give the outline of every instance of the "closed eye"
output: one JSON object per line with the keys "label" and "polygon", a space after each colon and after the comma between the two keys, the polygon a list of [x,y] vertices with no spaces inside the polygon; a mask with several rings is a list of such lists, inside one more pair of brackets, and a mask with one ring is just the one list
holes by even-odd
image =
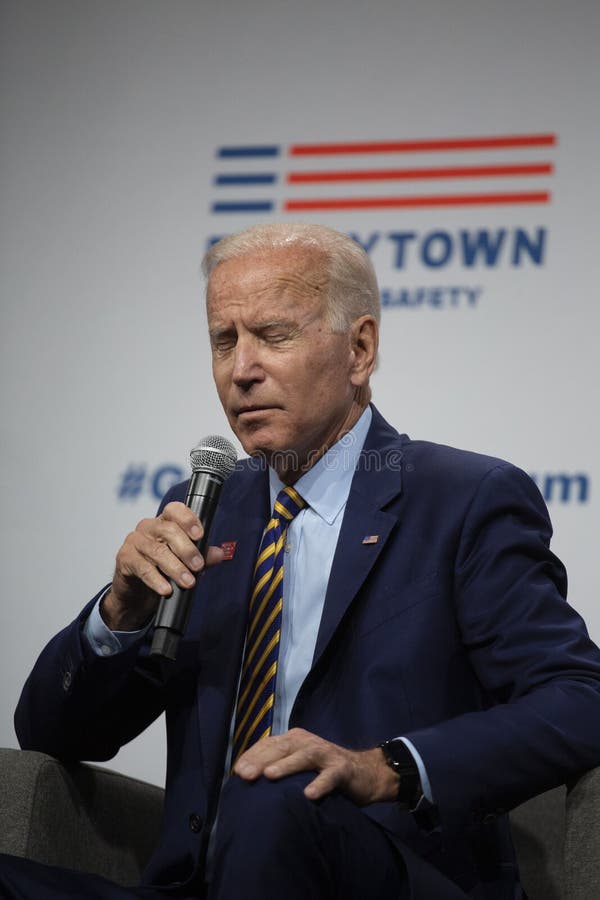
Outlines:
{"label": "closed eye", "polygon": [[284,342],[292,339],[297,335],[300,330],[296,323],[288,322],[274,322],[272,323],[267,323],[256,328],[255,332],[260,339],[269,344],[275,344]]}
{"label": "closed eye", "polygon": [[213,352],[220,353],[224,353],[234,348],[237,342],[237,335],[235,332],[223,331],[215,331],[210,333],[210,342]]}

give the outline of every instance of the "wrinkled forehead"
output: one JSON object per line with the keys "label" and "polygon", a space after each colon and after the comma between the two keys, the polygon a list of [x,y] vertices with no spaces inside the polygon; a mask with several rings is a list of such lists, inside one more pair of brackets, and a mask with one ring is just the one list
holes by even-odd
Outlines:
{"label": "wrinkled forehead", "polygon": [[299,300],[326,299],[329,276],[329,262],[326,253],[317,247],[290,245],[259,251],[249,252],[219,263],[212,272],[207,285],[207,306],[209,310],[228,300],[246,300],[275,297],[284,293]]}

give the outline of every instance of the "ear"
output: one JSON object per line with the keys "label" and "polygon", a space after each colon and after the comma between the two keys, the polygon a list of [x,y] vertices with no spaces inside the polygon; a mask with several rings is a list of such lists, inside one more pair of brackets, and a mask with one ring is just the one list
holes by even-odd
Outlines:
{"label": "ear", "polygon": [[379,335],[378,324],[372,315],[363,315],[353,322],[350,331],[350,338],[352,355],[351,374],[351,381],[355,386],[360,387],[367,384],[376,364]]}

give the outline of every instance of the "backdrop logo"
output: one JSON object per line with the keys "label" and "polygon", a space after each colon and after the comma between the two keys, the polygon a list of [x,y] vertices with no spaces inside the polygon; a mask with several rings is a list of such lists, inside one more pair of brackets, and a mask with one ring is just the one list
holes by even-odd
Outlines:
{"label": "backdrop logo", "polygon": [[117,488],[117,496],[120,501],[134,501],[149,495],[155,500],[160,500],[170,488],[189,477],[189,473],[181,466],[171,463],[164,463],[151,468],[145,463],[130,463],[119,477]]}
{"label": "backdrop logo", "polygon": [[[211,209],[213,214],[353,212],[459,207],[542,205],[552,201],[548,183],[553,173],[553,164],[547,157],[548,149],[556,144],[555,134],[523,134],[413,140],[294,144],[286,146],[277,144],[220,146],[216,151],[220,166],[214,178],[215,196]],[[523,148],[542,158],[522,158]]]}
{"label": "backdrop logo", "polygon": [[532,478],[539,488],[547,503],[558,502],[563,504],[576,503],[583,504],[589,500],[590,492],[590,477],[583,473],[553,472],[555,473],[545,473],[541,475],[531,474]]}
{"label": "backdrop logo", "polygon": [[[380,140],[328,143],[226,145],[217,147],[210,211],[220,230],[208,239],[209,245],[244,224],[265,219],[305,216],[318,220],[323,213],[360,243],[372,260],[380,278],[382,307],[433,310],[477,307],[484,290],[483,283],[468,283],[475,273],[542,267],[546,259],[548,232],[544,225],[523,225],[517,218],[519,211],[547,209],[552,200],[550,187],[554,175],[553,152],[558,140],[553,132],[410,140]],[[464,227],[464,212],[471,209],[487,210],[486,223],[476,227]],[[422,284],[407,284],[407,274],[420,270],[424,276]],[[505,210],[502,223],[493,224],[501,209]],[[379,227],[373,228],[373,215],[382,217]],[[430,283],[447,270],[448,274],[438,283]],[[414,218],[427,227],[414,228]],[[448,226],[448,210],[456,221]],[[440,218],[443,210],[443,227],[433,217]]]}
{"label": "backdrop logo", "polygon": [[[157,503],[171,487],[189,477],[189,471],[181,465],[170,462],[155,465],[133,462],[128,464],[118,478],[116,493],[119,501],[131,502],[150,497]],[[591,492],[591,477],[587,474],[579,472],[574,473],[563,471],[559,472],[545,472],[530,475],[538,486],[547,503],[578,505],[585,504],[589,501]],[[394,460],[387,458],[383,461],[388,468],[394,466]],[[378,469],[373,460],[366,459],[366,464]]]}

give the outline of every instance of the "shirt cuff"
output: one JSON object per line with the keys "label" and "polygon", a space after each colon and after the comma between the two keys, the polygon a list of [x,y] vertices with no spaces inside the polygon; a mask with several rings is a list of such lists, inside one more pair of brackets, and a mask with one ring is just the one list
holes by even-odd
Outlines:
{"label": "shirt cuff", "polygon": [[431,804],[435,803],[432,792],[431,786],[423,760],[418,751],[408,738],[404,737],[398,738],[405,744],[413,757],[418,770],[422,792],[427,801]]}
{"label": "shirt cuff", "polygon": [[111,631],[104,622],[100,613],[100,605],[102,600],[111,587],[108,587],[99,598],[83,626],[83,634],[94,653],[99,656],[107,657],[124,651],[132,646],[142,638],[152,623],[150,621],[144,628],[133,631]]}

